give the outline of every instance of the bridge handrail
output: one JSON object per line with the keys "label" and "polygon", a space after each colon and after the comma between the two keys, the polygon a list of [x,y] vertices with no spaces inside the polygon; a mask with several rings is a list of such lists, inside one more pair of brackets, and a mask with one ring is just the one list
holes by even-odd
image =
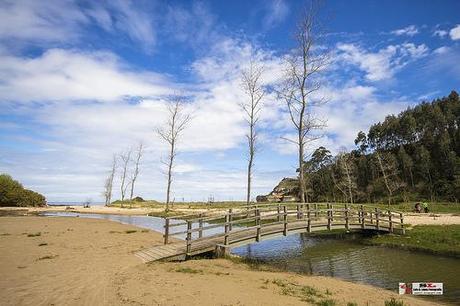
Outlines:
{"label": "bridge handrail", "polygon": [[[372,224],[374,224],[377,230],[381,227],[389,228],[391,232],[396,226],[404,232],[403,213],[366,205],[341,203],[337,204],[325,203],[282,203],[270,203],[261,205],[251,205],[246,207],[254,207],[251,209],[239,209],[234,212],[232,208],[227,212],[218,214],[206,215],[202,212],[196,219],[196,214],[192,215],[194,218],[187,219],[182,222],[170,223],[171,217],[165,218],[164,235],[164,243],[167,244],[169,237],[185,234],[187,235],[187,244],[197,240],[203,238],[203,232],[208,230],[223,227],[226,239],[235,232],[232,226],[240,224],[246,224],[253,221],[258,229],[275,224],[285,223],[285,227],[294,220],[302,220],[308,222],[308,226],[315,225],[311,222],[316,222],[322,219],[327,221],[327,226],[329,230],[333,224],[345,225],[348,229],[351,220],[357,221],[364,227],[367,220]],[[187,225],[187,230],[173,232],[169,232],[173,227]],[[238,231],[253,228],[252,226],[247,226],[243,228],[238,227]],[[193,238],[193,234],[198,232],[199,238]],[[195,223],[198,223],[198,227],[192,228]],[[268,220],[277,220],[273,222],[263,222]],[[337,223],[337,221],[341,221],[346,223]],[[204,225],[203,222],[212,223]],[[213,224],[213,221],[218,223]]]}

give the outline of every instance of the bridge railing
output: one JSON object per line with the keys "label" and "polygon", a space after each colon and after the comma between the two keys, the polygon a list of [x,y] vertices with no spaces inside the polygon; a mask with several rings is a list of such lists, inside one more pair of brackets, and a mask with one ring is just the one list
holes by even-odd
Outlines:
{"label": "bridge railing", "polygon": [[391,211],[364,205],[348,204],[313,203],[270,203],[245,206],[234,208],[222,213],[212,214],[203,213],[185,216],[180,216],[181,220],[170,217],[165,218],[164,235],[164,244],[169,243],[170,237],[185,236],[188,254],[192,244],[208,239],[221,236],[225,245],[229,244],[232,238],[244,232],[252,232],[256,241],[260,240],[263,230],[270,230],[270,227],[281,226],[283,235],[287,235],[289,230],[293,227],[304,228],[306,232],[311,232],[313,227],[324,227],[328,230],[339,227],[347,229],[356,228],[382,230],[390,232],[398,231],[403,234],[405,233],[404,224],[404,216],[402,212]]}

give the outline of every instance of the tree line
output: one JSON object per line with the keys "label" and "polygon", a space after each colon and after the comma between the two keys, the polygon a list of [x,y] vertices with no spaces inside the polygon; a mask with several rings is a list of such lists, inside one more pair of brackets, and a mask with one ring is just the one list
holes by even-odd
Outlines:
{"label": "tree line", "polygon": [[372,125],[367,133],[360,131],[355,140],[356,149],[348,152],[343,150],[333,157],[326,147],[319,147],[305,163],[304,173],[307,180],[305,195],[309,201],[377,202],[385,201],[389,204],[397,202],[405,202],[417,200],[448,201],[458,202],[460,198],[460,102],[458,92],[452,91],[448,96],[428,102],[424,102],[414,107],[409,108],[397,115],[387,116],[384,121]]}

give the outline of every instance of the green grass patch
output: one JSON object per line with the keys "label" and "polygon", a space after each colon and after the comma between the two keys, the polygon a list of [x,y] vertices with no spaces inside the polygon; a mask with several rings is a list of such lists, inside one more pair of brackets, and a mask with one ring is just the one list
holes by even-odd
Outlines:
{"label": "green grass patch", "polygon": [[41,232],[36,232],[38,233],[31,233],[27,234],[27,237],[37,237],[41,236]]}
{"label": "green grass patch", "polygon": [[355,302],[349,302],[348,301],[347,306],[357,306],[359,305]]}
{"label": "green grass patch", "polygon": [[203,271],[199,269],[195,269],[187,267],[177,267],[177,268],[173,270],[176,272],[182,273],[195,274],[202,274],[203,272]]}
{"label": "green grass patch", "polygon": [[390,234],[375,236],[364,241],[365,243],[375,245],[381,245],[389,247],[401,248],[411,250],[422,251],[442,255],[447,255],[456,257],[460,257],[460,225],[418,225],[409,230],[406,231],[406,235],[394,235]]}
{"label": "green grass patch", "polygon": [[[273,279],[272,283],[280,288],[280,294],[285,295],[296,297],[305,302],[320,306],[332,306],[336,305],[335,300],[329,298],[325,298],[326,294],[329,296],[333,294],[328,290],[323,293],[319,290],[315,288],[310,286],[302,285],[282,279]],[[264,283],[266,284],[266,280]]]}
{"label": "green grass patch", "polygon": [[405,306],[404,302],[403,301],[399,301],[394,298],[389,299],[391,300],[386,300],[384,303],[385,306]]}

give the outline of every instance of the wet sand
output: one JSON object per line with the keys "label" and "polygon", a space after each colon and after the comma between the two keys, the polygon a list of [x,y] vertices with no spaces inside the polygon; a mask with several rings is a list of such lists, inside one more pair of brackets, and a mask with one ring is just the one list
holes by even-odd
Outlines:
{"label": "wet sand", "polygon": [[[206,259],[175,263],[158,263],[144,264],[132,253],[139,249],[161,243],[162,234],[104,220],[77,218],[15,217],[0,217],[0,304],[5,305],[281,305],[304,305],[326,299],[333,299],[341,306],[353,301],[361,305],[381,305],[392,297],[403,300],[409,305],[435,305],[426,301],[396,294],[387,290],[327,277],[306,276],[283,272],[256,271],[243,264],[224,259]],[[314,294],[305,295],[304,290],[311,287],[316,290]]]}

